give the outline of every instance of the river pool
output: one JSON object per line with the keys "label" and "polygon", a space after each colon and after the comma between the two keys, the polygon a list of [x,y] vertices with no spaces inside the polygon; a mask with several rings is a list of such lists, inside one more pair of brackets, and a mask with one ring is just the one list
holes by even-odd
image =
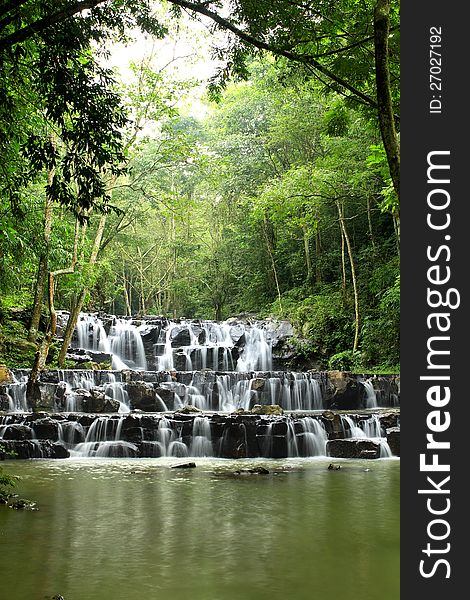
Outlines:
{"label": "river pool", "polygon": [[[1,599],[9,600],[43,600],[59,593],[67,600],[306,600],[326,598],[346,600],[399,600],[399,459],[333,461],[341,470],[327,470],[332,459],[251,460],[195,459],[196,469],[169,469],[178,459],[86,459],[11,461],[3,464],[6,471],[22,476],[16,492],[37,502],[38,511],[16,511],[0,506]],[[269,468],[270,475],[232,475],[235,469],[254,465]]]}

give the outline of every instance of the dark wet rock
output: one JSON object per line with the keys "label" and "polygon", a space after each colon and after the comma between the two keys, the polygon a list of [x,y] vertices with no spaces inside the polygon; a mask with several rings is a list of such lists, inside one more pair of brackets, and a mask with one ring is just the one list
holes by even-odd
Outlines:
{"label": "dark wet rock", "polygon": [[172,347],[178,347],[189,346],[191,343],[191,337],[190,332],[188,326],[184,325],[176,326],[172,329],[170,336],[171,338],[171,343]]}
{"label": "dark wet rock", "polygon": [[265,386],[266,380],[258,377],[259,378],[254,378],[251,382],[251,389],[255,391],[263,391],[263,390]]}
{"label": "dark wet rock", "polygon": [[154,391],[164,404],[159,410],[174,410],[175,406],[175,397],[176,395],[174,391],[165,387],[157,386]]}
{"label": "dark wet rock", "polygon": [[0,411],[9,411],[10,407],[10,401],[9,397],[5,394],[4,393],[0,393]]}
{"label": "dark wet rock", "polygon": [[400,419],[400,414],[397,410],[396,412],[384,413],[380,414],[379,417],[380,423],[383,429],[388,429],[400,426],[399,425]]}
{"label": "dark wet rock", "polygon": [[69,351],[66,356],[67,360],[71,360],[76,362],[78,367],[82,368],[82,364],[91,363],[101,366],[102,365],[107,365],[111,366],[112,362],[112,354],[103,352],[91,350],[86,350],[78,348],[71,351]]}
{"label": "dark wet rock", "polygon": [[144,429],[141,427],[133,427],[131,428],[126,428],[122,433],[122,438],[126,441],[134,444],[138,444],[143,441],[144,437]]}
{"label": "dark wet rock", "polygon": [[391,375],[389,376],[375,376],[369,379],[373,385],[377,400],[377,406],[398,406],[400,397],[400,377],[397,375]]}
{"label": "dark wet rock", "polygon": [[327,441],[327,454],[334,458],[379,458],[380,454],[380,443],[375,441],[364,439],[336,439]]}
{"label": "dark wet rock", "polygon": [[7,455],[5,458],[27,459],[38,458],[50,458],[54,459],[67,458],[71,455],[66,448],[61,444],[57,442],[54,443],[48,440],[25,440],[23,441],[2,441],[2,444],[7,452],[13,452],[14,456]]}
{"label": "dark wet rock", "polygon": [[89,427],[94,421],[96,417],[92,415],[86,414],[79,414],[78,423],[82,425],[84,427]]}
{"label": "dark wet rock", "polygon": [[153,356],[154,348],[155,344],[157,344],[159,340],[161,330],[162,330],[162,322],[155,322],[153,323],[147,323],[145,327],[140,331],[140,335],[144,346],[146,356],[148,357]]}
{"label": "dark wet rock", "polygon": [[64,445],[60,442],[54,442],[52,445],[52,453],[50,457],[50,458],[61,459],[69,458],[70,457],[70,453]]}
{"label": "dark wet rock", "polygon": [[140,452],[140,456],[144,458],[158,458],[162,456],[162,450],[161,446],[158,442],[150,441],[143,441],[138,445]]}
{"label": "dark wet rock", "polygon": [[272,423],[272,427],[271,431],[273,435],[279,435],[283,436],[287,435],[288,427],[287,422],[283,421],[277,421]]}
{"label": "dark wet rock", "polygon": [[115,413],[119,411],[120,405],[119,401],[113,399],[97,388],[93,388],[90,392],[83,390],[78,390],[85,393],[81,393],[81,401],[82,411],[90,413]]}
{"label": "dark wet rock", "polygon": [[376,451],[372,449],[368,450],[369,449],[365,449],[361,451],[359,458],[371,459],[375,459],[378,458],[377,455]]}
{"label": "dark wet rock", "polygon": [[30,386],[30,400],[33,411],[38,412],[44,411],[49,412],[54,412],[56,409],[56,398],[57,384],[36,382]]}
{"label": "dark wet rock", "polygon": [[25,499],[20,498],[18,499],[10,500],[8,503],[8,507],[17,510],[38,510],[34,507],[36,507],[36,503],[32,501]]}
{"label": "dark wet rock", "polygon": [[201,409],[198,408],[192,405],[185,405],[177,410],[176,413],[181,414],[202,413]]}
{"label": "dark wet rock", "polygon": [[33,438],[33,434],[32,430],[29,426],[20,424],[11,424],[6,427],[3,434],[3,440],[14,440],[16,441],[29,440]]}
{"label": "dark wet rock", "polygon": [[184,463],[173,465],[170,466],[171,469],[181,469],[196,468],[196,463],[192,462],[187,462],[185,463]]}
{"label": "dark wet rock", "polygon": [[135,382],[131,382],[126,385],[126,389],[128,393],[131,408],[141,410],[147,412],[156,412],[164,410],[162,403],[157,397],[153,385],[140,381]]}
{"label": "dark wet rock", "polygon": [[223,430],[223,433],[220,439],[220,456],[223,458],[231,458],[233,459],[244,458],[248,456],[247,450],[246,427],[243,423],[232,422],[228,420]]}
{"label": "dark wet rock", "polygon": [[234,471],[235,476],[236,475],[249,475],[253,474],[258,475],[266,475],[270,473],[271,472],[267,469],[263,467],[256,467],[254,468],[245,468]]}
{"label": "dark wet rock", "polygon": [[59,438],[59,426],[57,421],[49,417],[38,419],[33,423],[33,427],[35,438],[40,439],[47,439],[51,441],[57,441]]}
{"label": "dark wet rock", "polygon": [[283,458],[287,458],[288,454],[288,448],[287,437],[282,435],[273,435],[271,438],[271,449],[269,457],[278,459]]}
{"label": "dark wet rock", "polygon": [[394,427],[386,430],[386,435],[389,446],[391,451],[394,456],[400,456],[400,427]]}
{"label": "dark wet rock", "polygon": [[359,409],[361,406],[363,391],[363,387],[356,378],[347,372],[339,371],[328,371],[328,386],[327,391],[329,407],[339,410],[350,410]]}
{"label": "dark wet rock", "polygon": [[330,463],[328,467],[328,470],[340,470],[341,468],[341,466],[339,465],[335,465],[331,463]]}

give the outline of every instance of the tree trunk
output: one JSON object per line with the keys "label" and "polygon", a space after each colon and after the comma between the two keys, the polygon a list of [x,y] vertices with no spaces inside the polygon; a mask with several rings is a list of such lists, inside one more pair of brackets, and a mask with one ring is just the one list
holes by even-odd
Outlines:
{"label": "tree trunk", "polygon": [[267,246],[268,253],[270,257],[273,273],[277,290],[279,306],[281,313],[282,311],[282,306],[281,293],[279,281],[274,255],[274,251],[272,239],[270,238],[268,230],[268,220],[266,216],[264,216],[263,221],[263,230]]}
{"label": "tree trunk", "polygon": [[355,313],[355,333],[353,347],[353,351],[357,350],[359,338],[359,325],[360,321],[358,292],[354,258],[353,257],[352,249],[344,218],[344,211],[340,202],[336,200],[340,223],[346,244],[350,264],[352,279],[354,297]]}
{"label": "tree trunk", "polygon": [[70,274],[74,272],[77,260],[78,242],[80,228],[78,220],[76,220],[73,253],[71,264],[69,268],[58,270],[53,272],[49,272],[48,277],[48,298],[50,321],[49,328],[39,350],[35,353],[35,359],[28,379],[26,393],[28,399],[33,399],[34,387],[37,382],[40,372],[44,369],[47,359],[51,342],[55,335],[57,324],[57,317],[54,305],[54,290],[55,276],[65,274]]}
{"label": "tree trunk", "polygon": [[397,249],[398,257],[400,257],[400,217],[395,215],[392,215],[393,219],[394,228],[396,239],[396,245]]}
{"label": "tree trunk", "polygon": [[[84,301],[88,292],[88,288],[84,286],[78,295],[71,311],[64,334],[64,338],[59,355],[58,362],[59,366],[63,367],[68,348],[70,344],[78,319],[80,313],[82,309]],[[106,223],[107,215],[103,213],[100,219],[95,236],[91,254],[88,263],[91,267],[96,264]]]}
{"label": "tree trunk", "polygon": [[378,113],[380,128],[392,180],[398,199],[400,196],[400,149],[395,124],[391,94],[388,55],[388,43],[390,24],[390,0],[377,0],[374,12],[374,38],[377,94]]}
{"label": "tree trunk", "polygon": [[341,256],[342,278],[342,285],[343,295],[345,294],[346,288],[346,275],[345,252],[345,244],[344,235],[341,218],[340,216],[340,226],[341,248]]}
{"label": "tree trunk", "polygon": [[[45,285],[48,271],[48,260],[52,223],[53,199],[47,191],[45,200],[44,219],[44,228],[43,237],[44,247],[40,257],[39,262],[34,299],[30,325],[28,333],[28,341],[32,342],[36,341],[42,309]],[[52,185],[55,169],[48,170],[48,186]]]}
{"label": "tree trunk", "polygon": [[310,250],[308,230],[306,226],[302,226],[303,235],[304,249],[306,262],[307,272],[307,284],[309,285],[313,282],[312,271],[312,264]]}
{"label": "tree trunk", "polygon": [[321,245],[320,234],[317,226],[315,234],[315,278],[317,284],[322,283],[322,274],[320,260],[321,250],[322,252]]}
{"label": "tree trunk", "polygon": [[372,247],[374,251],[374,253],[376,249],[372,223],[371,210],[370,198],[371,197],[367,196],[367,213],[368,221],[369,235]]}
{"label": "tree trunk", "polygon": [[127,280],[124,265],[123,266],[122,276],[123,280],[123,289],[124,297],[126,308],[126,316],[132,316],[132,312],[130,302],[127,286]]}

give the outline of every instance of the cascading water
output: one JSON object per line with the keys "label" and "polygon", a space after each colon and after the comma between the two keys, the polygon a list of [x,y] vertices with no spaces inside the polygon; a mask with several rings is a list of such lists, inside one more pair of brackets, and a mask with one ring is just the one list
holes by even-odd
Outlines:
{"label": "cascading water", "polygon": [[123,386],[121,381],[117,381],[115,374],[111,373],[109,375],[109,381],[104,386],[104,390],[105,394],[113,399],[118,401],[120,406],[119,411],[121,413],[126,413],[130,412],[130,406],[129,395]]}
{"label": "cascading water", "polygon": [[21,375],[17,377],[13,375],[13,383],[6,386],[6,395],[8,399],[9,408],[9,412],[26,412],[29,410],[26,399],[27,375]]}
{"label": "cascading water", "polygon": [[111,327],[109,335],[110,349],[113,356],[113,367],[117,369],[122,368],[122,362],[127,366],[124,368],[129,368],[147,370],[147,363],[144,346],[142,340],[139,330],[132,322],[124,319],[115,319],[115,323]]}
{"label": "cascading water", "polygon": [[366,408],[377,408],[377,398],[372,381],[368,380],[361,382],[364,387],[366,395],[366,401],[365,399]]}
{"label": "cascading water", "polygon": [[110,346],[102,321],[97,316],[81,313],[77,323],[76,330],[78,341],[78,348],[95,351],[110,352]]}
{"label": "cascading water", "polygon": [[[75,456],[97,457],[170,457],[203,456],[246,457],[250,456],[285,457],[326,456],[328,439],[369,440],[380,446],[380,456],[390,456],[390,450],[378,414],[336,415],[335,425],[322,413],[332,402],[325,373],[273,371],[272,333],[266,323],[191,321],[170,321],[160,318],[138,321],[110,316],[104,321],[94,315],[81,315],[74,341],[94,359],[93,352],[111,355],[115,370],[52,370],[41,374],[35,393],[42,403],[35,405],[36,400],[26,402],[27,371],[15,371],[13,382],[0,386],[0,397],[14,421],[1,420],[0,437],[37,445],[37,455],[50,456],[51,449],[41,445],[40,433],[47,425],[35,423],[39,411],[64,413],[55,420],[56,433],[50,439],[61,444]],[[357,379],[363,388],[362,398],[368,409],[377,407],[376,384],[382,405],[388,389],[387,382]],[[266,419],[251,409],[256,405],[278,405],[289,414]],[[183,416],[177,413],[189,404],[206,414]],[[97,356],[104,362],[109,362],[109,357]],[[85,418],[78,416],[82,412],[89,413]]]}
{"label": "cascading water", "polygon": [[190,449],[190,455],[196,457],[209,457],[213,456],[210,423],[208,417],[195,417],[193,422],[192,435],[192,439]]}
{"label": "cascading water", "polygon": [[341,421],[345,438],[360,438],[376,440],[379,444],[379,450],[380,458],[387,458],[392,456],[391,450],[386,438],[383,436],[380,421],[377,415],[372,415],[366,419],[360,420],[356,425],[352,417],[346,415],[341,415]]}
{"label": "cascading water", "polygon": [[245,331],[245,336],[246,342],[242,354],[238,360],[236,370],[240,372],[259,371],[270,371],[272,368],[272,351],[271,344],[267,341],[265,331],[256,326],[253,326]]}

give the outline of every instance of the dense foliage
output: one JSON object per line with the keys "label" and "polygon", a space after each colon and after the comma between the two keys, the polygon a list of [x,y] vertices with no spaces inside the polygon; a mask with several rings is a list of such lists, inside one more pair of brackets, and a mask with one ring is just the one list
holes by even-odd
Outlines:
{"label": "dense foliage", "polygon": [[[307,364],[333,368],[396,368],[399,358],[399,218],[396,190],[375,95],[373,44],[374,3],[309,3],[309,16],[301,2],[234,2],[230,19],[215,19],[216,27],[233,31],[218,52],[228,61],[212,84],[212,98],[203,117],[197,118],[175,108],[176,100],[193,86],[193,81],[178,81],[148,64],[135,65],[135,83],[118,86],[98,56],[111,38],[124,39],[126,27],[137,25],[160,37],[171,27],[171,20],[153,14],[147,2],[91,2],[87,13],[64,13],[70,2],[13,2],[9,10],[0,9],[0,162],[3,173],[0,194],[0,264],[1,314],[0,350],[5,354],[12,338],[28,337],[33,344],[47,330],[47,272],[54,275],[49,291],[56,306],[76,312],[83,309],[138,315],[153,314],[218,319],[245,312],[289,318],[296,326],[296,345]],[[395,112],[398,100],[396,66],[392,60],[390,87]],[[192,6],[199,14],[220,9],[217,2]],[[390,58],[397,59],[397,36],[391,35]],[[58,19],[40,29],[41,20],[55,13]],[[31,325],[31,314],[42,307],[41,321]],[[168,4],[189,9],[193,3],[177,1]],[[390,26],[396,32],[396,10],[392,9]],[[14,328],[9,320],[13,310],[17,323]],[[64,361],[54,351],[50,359]],[[26,31],[35,23],[37,34]]]}

